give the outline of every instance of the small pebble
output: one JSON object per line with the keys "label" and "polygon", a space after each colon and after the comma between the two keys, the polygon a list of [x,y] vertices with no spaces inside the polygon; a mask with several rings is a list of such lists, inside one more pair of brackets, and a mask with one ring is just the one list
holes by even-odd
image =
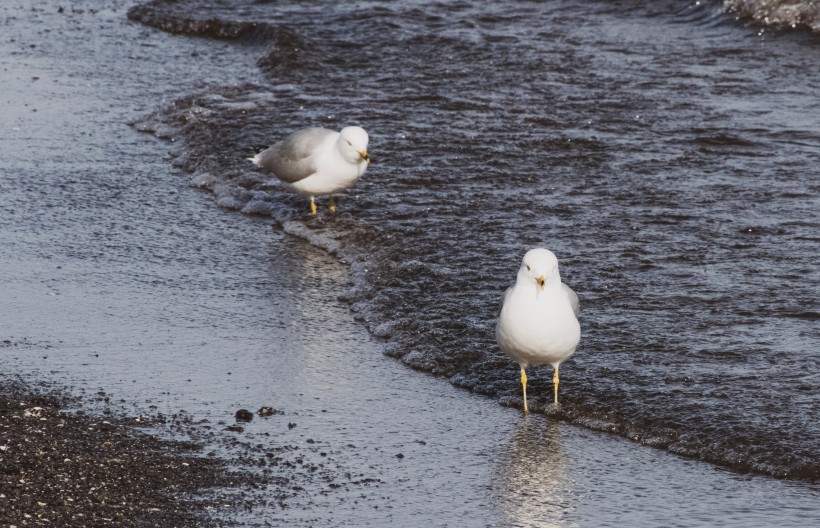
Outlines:
{"label": "small pebble", "polygon": [[253,413],[246,409],[241,409],[236,412],[235,417],[237,421],[245,422],[249,422],[253,420]]}

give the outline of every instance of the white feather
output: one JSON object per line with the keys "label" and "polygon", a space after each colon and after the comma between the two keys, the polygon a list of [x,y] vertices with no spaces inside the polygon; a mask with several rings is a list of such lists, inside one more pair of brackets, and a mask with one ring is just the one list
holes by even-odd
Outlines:
{"label": "white feather", "polygon": [[[541,248],[528,251],[523,260],[515,285],[506,292],[496,328],[496,336],[499,347],[523,368],[545,364],[549,364],[556,368],[573,354],[580,340],[580,325],[576,316],[577,298],[573,291],[561,283],[557,260],[552,252]],[[544,277],[546,282],[543,288],[538,283],[539,277]]]}

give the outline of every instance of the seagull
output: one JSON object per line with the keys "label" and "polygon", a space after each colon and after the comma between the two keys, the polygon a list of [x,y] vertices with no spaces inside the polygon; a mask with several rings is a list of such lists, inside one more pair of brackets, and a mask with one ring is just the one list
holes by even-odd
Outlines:
{"label": "seagull", "polygon": [[554,403],[558,405],[559,366],[573,354],[580,340],[579,303],[576,292],[561,282],[556,255],[544,248],[536,248],[526,252],[517,275],[516,283],[505,291],[496,328],[496,338],[500,349],[520,364],[525,413],[528,412],[526,388],[527,380],[525,368],[549,363],[553,368]]}
{"label": "seagull", "polygon": [[369,136],[363,128],[356,126],[347,126],[339,132],[317,127],[300,129],[251,158],[246,158],[257,166],[272,172],[281,182],[291,190],[301,195],[310,197],[311,214],[316,216],[317,210],[314,195],[330,195],[329,207],[330,213],[335,213],[336,209],[333,195],[351,187],[359,177],[363,175],[370,161],[367,151]]}

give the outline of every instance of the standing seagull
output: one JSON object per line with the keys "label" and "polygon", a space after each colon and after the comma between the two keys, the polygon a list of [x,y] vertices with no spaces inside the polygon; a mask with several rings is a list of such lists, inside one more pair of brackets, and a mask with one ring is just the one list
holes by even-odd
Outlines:
{"label": "standing seagull", "polygon": [[359,177],[363,175],[370,161],[367,151],[369,137],[365,130],[357,126],[348,126],[338,132],[322,128],[306,128],[295,132],[253,157],[248,159],[258,166],[271,172],[290,189],[301,195],[310,197],[311,214],[316,215],[315,195],[330,195],[329,207],[330,213],[335,213],[336,209],[333,195],[351,187]]}
{"label": "standing seagull", "polygon": [[500,348],[520,364],[524,401],[524,411],[528,412],[526,389],[527,381],[525,370],[530,365],[550,364],[553,368],[554,402],[558,405],[559,365],[573,354],[580,340],[580,326],[577,318],[579,306],[578,298],[573,290],[561,282],[557,259],[551,251],[543,248],[536,248],[527,252],[519,269],[515,285],[506,290],[496,328],[496,337]]}

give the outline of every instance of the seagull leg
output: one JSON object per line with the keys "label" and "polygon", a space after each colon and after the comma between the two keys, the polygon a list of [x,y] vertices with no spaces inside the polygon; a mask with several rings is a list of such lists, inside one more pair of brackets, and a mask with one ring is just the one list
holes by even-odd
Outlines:
{"label": "seagull leg", "polygon": [[317,213],[317,205],[316,207],[314,196],[310,196],[310,205],[311,213],[314,217]]}
{"label": "seagull leg", "polygon": [[554,371],[553,381],[554,389],[554,402],[557,406],[558,404],[558,396],[559,378],[558,367],[556,367]]}
{"label": "seagull leg", "polygon": [[526,391],[527,381],[527,377],[524,369],[522,366],[521,371],[521,381],[523,389],[524,407],[524,412],[528,414],[527,395]]}
{"label": "seagull leg", "polygon": [[334,197],[335,196],[331,195],[329,201],[329,210],[330,212],[335,214],[336,213],[336,209]]}

